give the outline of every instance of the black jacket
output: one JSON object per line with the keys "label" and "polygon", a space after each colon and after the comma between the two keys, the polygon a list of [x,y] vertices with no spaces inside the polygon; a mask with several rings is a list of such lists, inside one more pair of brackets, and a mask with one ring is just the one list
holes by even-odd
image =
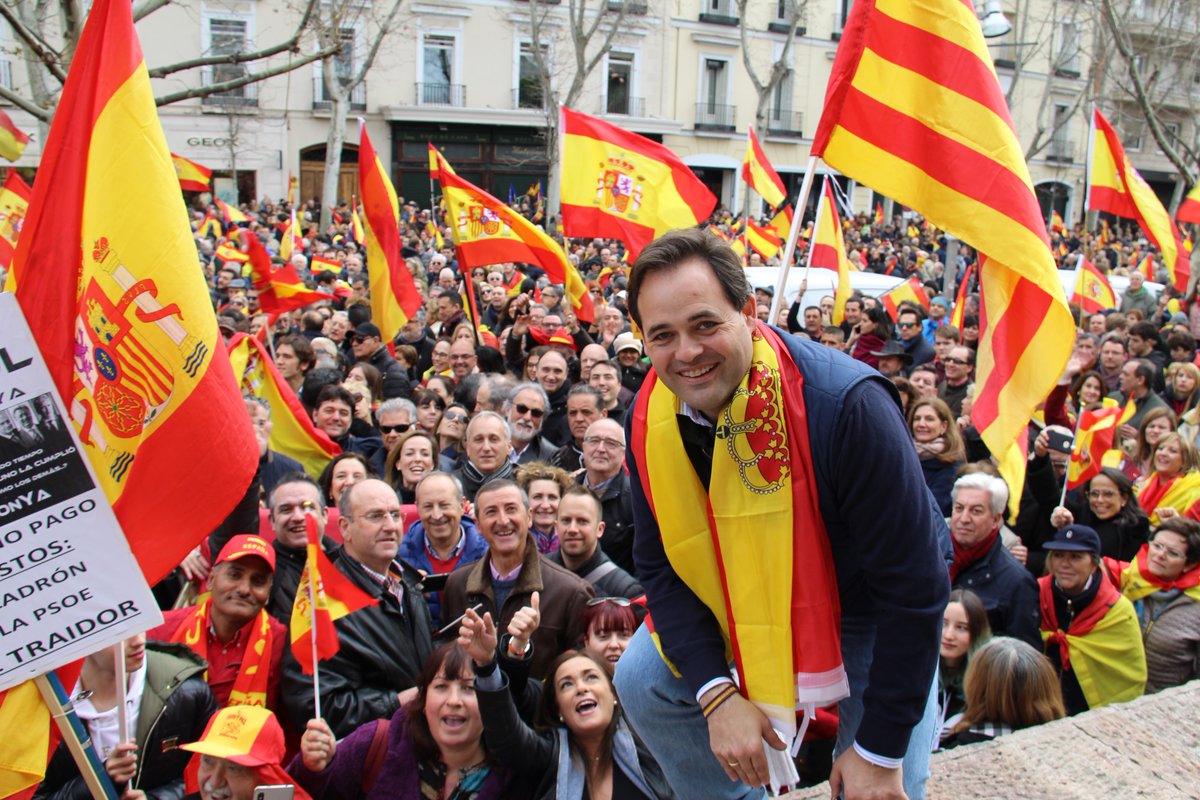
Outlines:
{"label": "black jacket", "polygon": [[1002,635],[1020,639],[1037,648],[1042,647],[1038,588],[1033,576],[1004,547],[1001,537],[997,536],[995,543],[985,556],[959,573],[952,587],[969,589],[979,596],[985,607],[993,635]]}
{"label": "black jacket", "polygon": [[404,366],[390,355],[385,345],[379,348],[367,361],[380,372],[383,380],[383,395],[385,399],[399,398],[406,399],[411,399],[412,393],[412,384]]}
{"label": "black jacket", "polygon": [[525,464],[536,461],[546,463],[550,463],[551,459],[557,450],[557,446],[546,439],[545,437],[538,435],[528,445],[520,455],[517,460],[517,464]]}
{"label": "black jacket", "polygon": [[[149,800],[177,800],[184,795],[184,771],[192,755],[189,751],[179,749],[178,745],[193,742],[200,738],[209,719],[217,710],[211,691],[204,679],[205,662],[183,644],[156,642],[146,648],[146,678],[135,735],[138,746],[138,770],[130,784],[130,788],[143,790]],[[35,795],[35,800],[90,800],[91,794],[65,743],[60,743],[47,766],[45,778]]]}
{"label": "black jacket", "polygon": [[[269,614],[286,626],[290,626],[292,610],[301,574],[305,566],[307,555],[307,547],[295,548],[285,546],[276,539],[272,543],[276,556],[276,564],[270,596],[266,607]],[[321,543],[327,555],[336,550],[337,544],[330,538],[322,536]]]}
{"label": "black jacket", "polygon": [[[333,554],[335,566],[358,587],[379,601],[378,605],[365,607],[335,622],[339,640],[339,650],[333,657],[320,663],[319,672],[323,716],[337,737],[344,737],[366,722],[392,716],[399,707],[398,692],[415,686],[421,668],[432,652],[430,615],[413,570],[403,569],[404,608],[370,576],[361,565],[340,549]],[[314,711],[312,676],[304,674],[289,647],[283,658],[282,696],[284,713],[296,730],[303,730]]]}
{"label": "black jacket", "polygon": [[636,579],[605,555],[601,548],[597,547],[590,558],[576,569],[566,567],[560,550],[546,556],[547,560],[571,570],[574,574],[593,585],[597,597],[622,597],[631,599],[642,595],[644,591]]}
{"label": "black jacket", "polygon": [[541,435],[555,446],[560,447],[572,440],[567,421],[567,396],[571,386],[570,381],[566,381],[554,392],[548,395],[550,406],[542,427]]}
{"label": "black jacket", "polygon": [[[603,536],[600,540],[600,546],[604,553],[623,570],[631,575],[637,576],[633,559],[634,519],[631,488],[628,474],[622,468],[607,486],[600,496],[603,520],[605,527]],[[576,477],[578,483],[584,484],[585,472],[579,472]]]}

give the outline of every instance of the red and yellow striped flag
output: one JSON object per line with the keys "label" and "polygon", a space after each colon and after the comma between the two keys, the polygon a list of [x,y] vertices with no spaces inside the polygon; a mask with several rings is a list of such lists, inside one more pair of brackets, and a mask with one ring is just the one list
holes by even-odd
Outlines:
{"label": "red and yellow striped flag", "polygon": [[1066,228],[1064,219],[1056,209],[1052,210],[1051,221],[1051,231],[1060,235],[1065,234]]}
{"label": "red and yellow striped flag", "polygon": [[359,208],[356,197],[352,196],[351,213],[351,234],[356,243],[362,245],[366,242],[365,234],[359,213]]}
{"label": "red and yellow striped flag", "polygon": [[452,236],[456,247],[461,271],[465,273],[474,267],[512,261],[539,265],[552,283],[563,285],[576,317],[583,322],[594,323],[594,308],[587,286],[558,243],[542,230],[506,204],[443,167],[440,179]]}
{"label": "red and yellow striped flag", "polygon": [[1143,275],[1146,280],[1155,281],[1154,259],[1152,254],[1147,254],[1138,262],[1134,268],[1135,271]]}
{"label": "red and yellow striped flag", "polygon": [[877,201],[875,208],[873,222],[877,225],[882,225],[884,222],[884,214],[882,204]]}
{"label": "red and yellow striped flag", "polygon": [[255,235],[246,236],[248,249],[246,254],[249,262],[252,286],[258,293],[260,310],[267,315],[271,324],[283,313],[321,301],[334,299],[332,295],[308,289],[293,267],[287,263],[273,270],[268,253]]}
{"label": "red and yellow striped flag", "polygon": [[453,168],[445,159],[437,148],[428,142],[429,167],[431,180],[440,180],[440,175],[443,170],[448,172],[452,175],[456,174]]}
{"label": "red and yellow striped flag", "polygon": [[616,238],[625,243],[633,260],[652,239],[670,230],[695,226],[709,217],[718,200],[678,156],[663,145],[593,117],[569,109],[561,108],[560,134],[562,138],[561,217],[566,236]]}
{"label": "red and yellow striped flag", "polygon": [[[305,675],[315,672],[314,649],[317,660],[325,660],[336,654],[340,646],[334,621],[365,607],[377,604],[377,600],[361,590],[338,570],[329,560],[320,544],[320,535],[315,518],[311,514],[306,518],[307,538],[307,559],[298,584],[290,624],[290,636],[292,652]],[[313,626],[314,615],[316,623],[315,630]]]}
{"label": "red and yellow striped flag", "polygon": [[304,240],[300,230],[296,210],[293,206],[291,211],[290,218],[281,235],[279,255],[285,260],[289,260],[294,253],[302,252],[304,248]]}
{"label": "red and yellow striped flag", "polygon": [[965,316],[967,301],[970,291],[970,285],[978,266],[974,263],[969,263],[966,269],[962,280],[957,288],[955,303],[949,319],[949,324],[957,328],[961,332]]}
{"label": "red and yellow striped flag", "polygon": [[1136,220],[1147,237],[1160,251],[1172,285],[1181,292],[1186,290],[1190,275],[1190,267],[1178,229],[1154,191],[1145,181],[1127,158],[1117,133],[1097,108],[1093,115],[1094,130],[1088,174],[1089,178],[1088,210],[1097,210]]}
{"label": "red and yellow striped flag", "polygon": [[1083,256],[1077,268],[1076,282],[1070,302],[1078,306],[1085,313],[1092,314],[1117,307],[1116,294],[1102,272]]}
{"label": "red and yellow striped flag", "polygon": [[12,121],[6,112],[0,111],[0,156],[11,162],[15,162],[22,154],[30,138],[29,135],[20,130]]}
{"label": "red and yellow striped flag", "polygon": [[202,236],[216,238],[223,236],[224,230],[220,221],[209,212],[207,212],[196,228],[196,232]]}
{"label": "red and yellow striped flag", "polygon": [[838,278],[832,321],[834,325],[839,325],[843,322],[845,305],[851,294],[850,275],[851,267],[846,252],[841,223],[829,178],[825,176],[822,193],[818,206],[814,238],[809,255],[809,267],[829,269],[837,272]]}
{"label": "red and yellow striped flag", "polygon": [[[195,268],[195,243],[161,126],[128,1],[97,0],[87,17],[49,134],[14,263],[16,292],[56,386],[75,423],[87,455],[148,582],[154,584],[174,568],[241,500],[257,469],[258,455],[252,428],[226,355],[202,273]],[[130,192],[130,176],[137,176],[137,191]],[[206,446],[195,447],[200,434]]]}
{"label": "red and yellow striped flag", "polygon": [[0,268],[7,270],[11,266],[19,236],[25,220],[32,191],[16,171],[10,169],[7,177],[0,191]]}
{"label": "red and yellow striped flag", "polygon": [[752,249],[766,259],[772,258],[778,254],[783,244],[783,239],[778,235],[771,228],[760,226],[752,220],[747,220],[745,237],[748,244]]}
{"label": "red and yellow striped flag", "polygon": [[206,192],[210,190],[212,170],[198,163],[176,154],[170,153],[180,187],[186,191]]}
{"label": "red and yellow striped flag", "polygon": [[411,273],[401,256],[401,244],[399,232],[399,204],[391,181],[370,141],[364,122],[360,123],[359,189],[363,194],[368,273],[371,295],[372,320],[381,330],[385,342],[392,341],[421,304],[421,298]]}
{"label": "red and yellow striped flag", "polygon": [[316,428],[295,394],[279,372],[265,346],[259,339],[239,333],[230,340],[230,361],[242,387],[246,391],[270,405],[272,426],[269,439],[269,448],[299,461],[310,476],[316,479],[331,459],[343,451],[324,432]]}
{"label": "red and yellow striped flag", "polygon": [[914,209],[935,226],[961,239],[980,253],[981,333],[972,419],[986,444],[999,459],[1016,510],[1024,480],[1027,425],[1034,410],[1060,378],[1074,343],[1074,325],[1058,278],[1045,227],[1019,143],[975,11],[967,0],[860,0],[854,4],[837,53],[812,152],[843,173]]}
{"label": "red and yellow striped flag", "polygon": [[249,218],[237,208],[229,205],[219,199],[213,199],[221,213],[226,224],[231,224],[248,222]]}
{"label": "red and yellow striped flag", "polygon": [[1087,482],[1102,470],[1104,454],[1112,449],[1119,419],[1123,410],[1119,405],[1093,410],[1085,410],[1081,412],[1069,462],[1067,476],[1067,489],[1073,489]]}
{"label": "red and yellow striped flag", "polygon": [[793,218],[792,204],[788,203],[773,216],[769,222],[768,227],[772,228],[779,237],[786,240],[789,233]]}
{"label": "red and yellow striped flag", "polygon": [[908,302],[914,303],[928,310],[930,306],[930,300],[924,287],[915,275],[878,297],[879,301],[883,306],[893,321],[897,321],[901,304]]}
{"label": "red and yellow striped flag", "polygon": [[780,208],[787,200],[786,189],[782,180],[767,158],[763,150],[753,127],[750,127],[747,147],[742,167],[742,176],[746,183],[760,195],[771,208]]}
{"label": "red and yellow striped flag", "polygon": [[1200,224],[1200,182],[1198,182],[1187,194],[1176,213],[1176,219],[1181,222],[1187,223]]}

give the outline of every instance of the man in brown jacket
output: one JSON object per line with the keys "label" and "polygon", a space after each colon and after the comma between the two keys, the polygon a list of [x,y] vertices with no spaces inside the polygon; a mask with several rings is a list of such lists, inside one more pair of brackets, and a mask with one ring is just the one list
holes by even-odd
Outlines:
{"label": "man in brown jacket", "polygon": [[[516,612],[531,604],[534,591],[540,594],[540,622],[528,645],[532,647],[530,676],[540,680],[544,677],[551,662],[559,653],[577,644],[582,633],[579,622],[581,614],[594,594],[592,586],[564,568],[542,558],[528,534],[531,521],[529,498],[517,484],[507,479],[495,479],[482,486],[476,494],[475,506],[478,529],[490,545],[488,554],[479,561],[455,570],[449,577],[443,595],[442,620],[454,620],[468,608],[479,605],[478,614],[490,613],[498,631],[505,631]],[[510,656],[519,658],[526,653],[509,652]],[[500,646],[511,647],[511,641],[506,638]]]}

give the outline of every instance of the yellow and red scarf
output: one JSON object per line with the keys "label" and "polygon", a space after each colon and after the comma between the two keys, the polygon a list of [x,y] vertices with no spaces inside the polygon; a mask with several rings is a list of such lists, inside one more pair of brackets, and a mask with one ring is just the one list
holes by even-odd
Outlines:
{"label": "yellow and red scarf", "polygon": [[504,281],[504,287],[509,298],[515,297],[521,293],[521,287],[526,279],[526,275],[519,270],[514,270],[513,275],[508,279]]}
{"label": "yellow and red scarf", "polygon": [[1181,517],[1195,504],[1200,501],[1200,473],[1192,471],[1165,480],[1161,479],[1159,473],[1155,472],[1138,492],[1139,503],[1149,516],[1151,525],[1156,526],[1160,524],[1160,520],[1156,512],[1159,507],[1173,507]]}
{"label": "yellow and red scarf", "polygon": [[689,463],[676,419],[682,401],[650,370],[637,401],[631,448],[647,500],[659,524],[664,549],[673,569],[715,616],[727,643],[726,656],[735,663],[742,693],[762,710],[782,733],[795,737],[797,707],[809,712],[849,695],[840,649],[840,608],[831,552],[818,502],[801,375],[784,344],[774,332],[760,322],[753,338],[752,366],[718,419],[710,485],[707,491]]}
{"label": "yellow and red scarf", "polygon": [[[251,624],[240,667],[229,697],[228,705],[245,705],[266,706],[270,664],[272,655],[272,638],[270,634],[270,618],[264,608]],[[182,622],[171,637],[171,641],[185,644],[207,662],[208,631],[211,625],[210,616],[211,596],[205,596],[189,615],[185,616]]]}
{"label": "yellow and red scarf", "polygon": [[1178,589],[1195,600],[1200,601],[1200,563],[1185,571],[1175,581],[1166,581],[1152,574],[1148,566],[1148,555],[1149,543],[1142,545],[1133,561],[1127,563],[1108,558],[1104,559],[1107,570],[1123,595],[1131,601],[1136,601],[1158,591]]}
{"label": "yellow and red scarf", "polygon": [[1147,672],[1140,628],[1133,606],[1111,583],[1099,574],[1094,577],[1101,582],[1097,595],[1084,611],[1071,621],[1069,632],[1060,628],[1055,609],[1052,586],[1053,576],[1039,578],[1039,602],[1041,613],[1041,634],[1046,646],[1058,645],[1062,669],[1072,669],[1090,708],[1134,699],[1143,695]]}

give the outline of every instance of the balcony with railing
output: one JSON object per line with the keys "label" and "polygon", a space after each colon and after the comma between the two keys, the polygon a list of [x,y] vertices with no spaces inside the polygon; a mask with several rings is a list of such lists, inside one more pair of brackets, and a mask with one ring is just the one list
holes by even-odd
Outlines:
{"label": "balcony with railing", "polygon": [[[314,76],[313,97],[313,110],[331,110],[332,97],[322,75]],[[365,82],[361,82],[350,91],[350,107],[352,111],[366,111],[366,86]]]}
{"label": "balcony with railing", "polygon": [[736,106],[716,104],[705,102],[696,103],[695,130],[733,132],[735,128]]}
{"label": "balcony with railing", "polygon": [[424,83],[415,83],[415,89],[416,105],[429,106],[445,106],[457,108],[462,108],[466,106],[466,85],[452,84]]}
{"label": "balcony with railing", "polygon": [[767,124],[768,135],[798,138],[803,137],[803,113],[784,110],[777,110],[773,109],[769,112]]}
{"label": "balcony with railing", "polygon": [[648,11],[648,4],[647,0],[607,0],[607,10],[618,14],[624,6],[626,15],[645,15]]}
{"label": "balcony with railing", "polygon": [[639,97],[615,97],[611,95],[607,98],[606,109],[606,114],[636,117],[644,117],[645,98]]}
{"label": "balcony with railing", "polygon": [[699,16],[699,21],[714,24],[728,26],[738,26],[739,20],[733,0],[706,0]]}
{"label": "balcony with railing", "polygon": [[[258,105],[258,83],[251,83],[237,88],[204,96],[201,101],[202,105],[218,107],[253,107]],[[234,79],[234,76],[222,76],[209,79],[212,84]]]}
{"label": "balcony with railing", "polygon": [[1147,39],[1176,40],[1194,35],[1200,28],[1195,11],[1190,3],[1183,3],[1169,8],[1146,2],[1134,2],[1130,8],[1123,27],[1129,35]]}

